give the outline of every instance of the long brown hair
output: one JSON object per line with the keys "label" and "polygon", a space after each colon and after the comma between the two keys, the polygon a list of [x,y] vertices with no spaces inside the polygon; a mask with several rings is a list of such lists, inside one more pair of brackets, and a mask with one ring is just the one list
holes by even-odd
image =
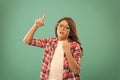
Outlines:
{"label": "long brown hair", "polygon": [[77,41],[75,42],[79,43],[82,53],[83,56],[83,48],[81,46],[80,40],[79,40],[76,28],[76,24],[72,18],[68,17],[65,17],[63,18],[58,21],[56,26],[55,27],[55,36],[58,37],[57,32],[57,27],[60,22],[64,20],[66,20],[70,28],[70,32],[68,36],[69,39],[73,41]]}

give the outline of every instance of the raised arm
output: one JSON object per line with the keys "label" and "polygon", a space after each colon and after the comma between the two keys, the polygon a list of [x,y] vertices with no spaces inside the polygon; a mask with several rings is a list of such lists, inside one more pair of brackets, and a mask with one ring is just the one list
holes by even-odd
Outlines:
{"label": "raised arm", "polygon": [[29,31],[28,31],[23,40],[24,43],[29,44],[30,41],[33,37],[36,30],[40,27],[44,25],[44,19],[46,15],[45,12],[42,17],[43,18],[40,18],[36,19],[34,24]]}

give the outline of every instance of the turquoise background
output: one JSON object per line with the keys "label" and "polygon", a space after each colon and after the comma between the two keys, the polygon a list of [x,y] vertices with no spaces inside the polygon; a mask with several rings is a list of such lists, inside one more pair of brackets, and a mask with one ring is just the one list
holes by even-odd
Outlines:
{"label": "turquoise background", "polygon": [[72,17],[75,21],[77,25],[77,29],[82,45],[84,49],[84,56],[81,61],[81,80],[120,80],[120,47],[120,0],[0,0],[0,80],[39,80],[39,76],[41,68],[41,62],[43,53],[43,49],[40,49],[36,47],[25,45],[22,40],[29,29],[30,29],[34,22],[36,18],[42,17],[43,13],[46,12],[45,25],[44,27],[38,29],[36,33],[35,32],[35,37],[54,37],[54,27],[57,21],[61,18],[65,16],[67,16]]}

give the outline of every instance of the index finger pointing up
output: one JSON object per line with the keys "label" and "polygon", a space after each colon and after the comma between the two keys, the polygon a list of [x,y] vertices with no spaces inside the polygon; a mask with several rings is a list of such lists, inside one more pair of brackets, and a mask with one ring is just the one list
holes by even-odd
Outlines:
{"label": "index finger pointing up", "polygon": [[43,21],[46,15],[46,13],[44,13],[42,17],[42,19]]}

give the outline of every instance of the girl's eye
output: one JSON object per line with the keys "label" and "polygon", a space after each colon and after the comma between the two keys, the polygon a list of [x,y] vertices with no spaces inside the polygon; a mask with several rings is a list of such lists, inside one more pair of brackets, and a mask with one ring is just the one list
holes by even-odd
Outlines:
{"label": "girl's eye", "polygon": [[61,27],[65,26],[61,24],[60,27]]}
{"label": "girl's eye", "polygon": [[69,26],[66,25],[66,26],[63,24],[59,24],[58,26],[61,30],[63,28],[67,30],[70,29]]}
{"label": "girl's eye", "polygon": [[69,29],[69,27],[66,27],[66,29]]}

